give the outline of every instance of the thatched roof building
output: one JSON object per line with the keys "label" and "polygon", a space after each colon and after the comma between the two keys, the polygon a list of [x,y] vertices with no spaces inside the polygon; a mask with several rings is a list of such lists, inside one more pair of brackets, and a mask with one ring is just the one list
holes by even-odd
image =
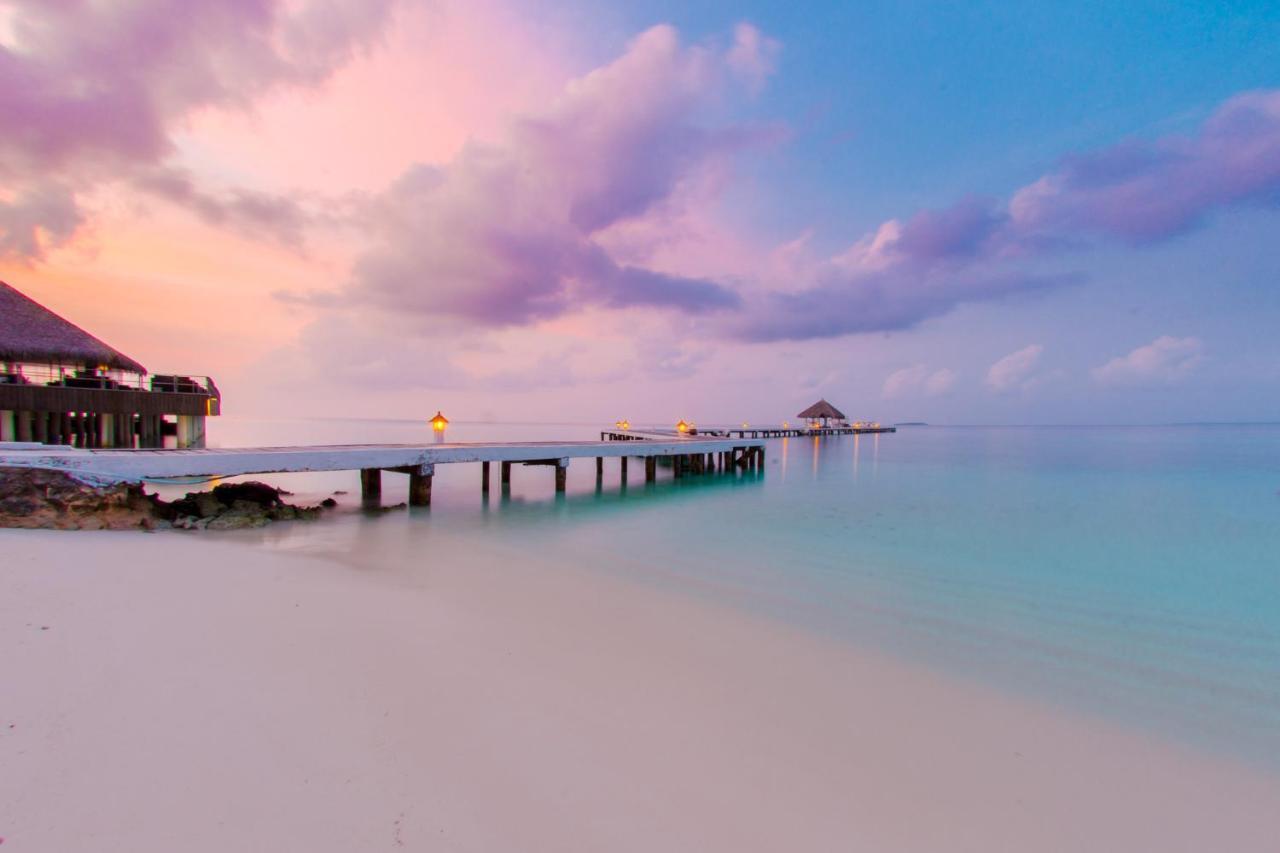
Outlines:
{"label": "thatched roof building", "polygon": [[822,399],[797,415],[798,418],[810,421],[819,420],[825,422],[831,420],[842,421],[846,420],[846,416],[826,400]]}
{"label": "thatched roof building", "polygon": [[72,323],[32,300],[4,282],[0,282],[0,361],[74,365],[80,365],[91,369],[103,365],[117,369],[139,373],[148,372],[141,364],[108,345]]}

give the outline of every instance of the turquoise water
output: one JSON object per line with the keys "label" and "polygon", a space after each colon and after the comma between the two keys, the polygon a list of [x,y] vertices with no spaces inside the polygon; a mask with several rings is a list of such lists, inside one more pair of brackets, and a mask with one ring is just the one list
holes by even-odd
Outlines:
{"label": "turquoise water", "polygon": [[[357,512],[355,474],[267,477],[308,497],[349,489],[339,518],[319,525],[278,525],[263,535],[278,548],[345,549],[357,537],[369,553],[416,571],[438,554],[510,559],[513,572],[574,564],[742,608],[1004,690],[1045,700],[1280,771],[1280,426],[1177,426],[1113,428],[907,428],[885,436],[773,440],[764,472],[671,479],[669,470],[650,486],[634,461],[625,487],[612,460],[600,485],[590,460],[571,466],[568,495],[556,497],[547,468],[516,468],[509,496],[496,485],[487,501],[480,496],[478,464],[438,468],[433,508],[372,517]],[[223,419],[211,433],[214,444],[427,440],[422,424],[390,421],[251,422]],[[450,440],[589,438],[599,431],[591,426],[453,424]],[[406,477],[384,476],[384,502],[402,501]]]}

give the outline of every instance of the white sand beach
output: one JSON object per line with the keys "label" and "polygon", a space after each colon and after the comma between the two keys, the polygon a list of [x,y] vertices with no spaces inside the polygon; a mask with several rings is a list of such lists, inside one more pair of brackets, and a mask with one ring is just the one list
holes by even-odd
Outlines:
{"label": "white sand beach", "polygon": [[273,550],[258,540],[203,535],[0,531],[0,835],[5,853],[260,851],[817,851],[1272,851],[1280,834],[1280,780],[1250,768],[956,680],[748,615],[581,569],[510,571],[483,552],[412,573]]}

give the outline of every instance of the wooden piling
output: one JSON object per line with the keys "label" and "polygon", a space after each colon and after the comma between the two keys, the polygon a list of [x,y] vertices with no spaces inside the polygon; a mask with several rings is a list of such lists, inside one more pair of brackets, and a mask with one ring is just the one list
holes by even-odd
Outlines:
{"label": "wooden piling", "polygon": [[430,506],[434,469],[434,465],[422,465],[417,471],[409,471],[409,506]]}
{"label": "wooden piling", "polygon": [[651,483],[656,481],[656,457],[650,456],[645,458],[645,477],[646,481]]}
{"label": "wooden piling", "polygon": [[555,467],[555,489],[557,493],[561,493],[566,492],[568,460],[566,459],[557,460]]}
{"label": "wooden piling", "polygon": [[598,481],[603,478],[604,468],[604,459],[601,455],[596,458],[596,476]]}
{"label": "wooden piling", "polygon": [[628,457],[624,456],[620,458],[620,474],[621,480],[625,483],[627,478],[628,470]]}
{"label": "wooden piling", "polygon": [[381,470],[376,468],[361,469],[361,497],[363,503],[378,503],[381,498]]}
{"label": "wooden piling", "polygon": [[684,457],[677,455],[671,457],[672,462],[673,474],[676,479],[682,478],[681,462]]}
{"label": "wooden piling", "polygon": [[490,490],[491,473],[490,472],[490,461],[482,461],[482,492],[487,494]]}
{"label": "wooden piling", "polygon": [[503,461],[501,464],[500,477],[501,483],[504,487],[509,486],[510,482],[511,463],[507,461]]}

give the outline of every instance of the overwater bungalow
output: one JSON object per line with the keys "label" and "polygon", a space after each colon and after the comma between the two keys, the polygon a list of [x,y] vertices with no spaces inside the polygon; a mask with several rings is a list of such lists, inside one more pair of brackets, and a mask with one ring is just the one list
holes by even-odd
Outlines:
{"label": "overwater bungalow", "polygon": [[819,401],[798,414],[796,417],[804,420],[811,428],[827,428],[833,426],[844,426],[847,422],[846,416],[825,399],[820,399]]}
{"label": "overwater bungalow", "polygon": [[94,447],[162,447],[164,435],[175,434],[179,448],[205,446],[205,417],[220,415],[220,393],[210,377],[173,374],[150,374],[143,365],[8,285],[0,281],[0,441],[19,441]]}

